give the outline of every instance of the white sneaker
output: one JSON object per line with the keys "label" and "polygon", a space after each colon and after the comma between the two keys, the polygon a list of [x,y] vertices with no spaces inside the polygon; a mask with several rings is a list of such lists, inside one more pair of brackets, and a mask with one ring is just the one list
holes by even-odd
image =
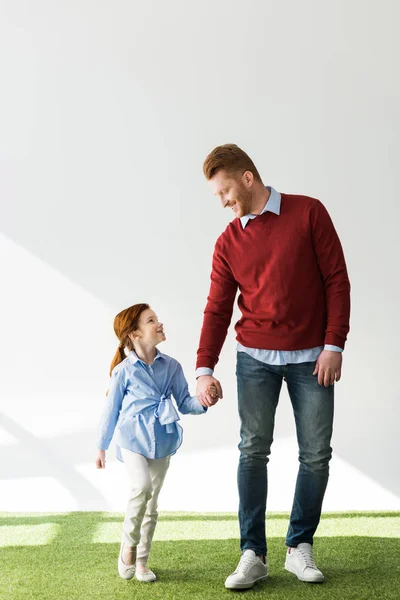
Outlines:
{"label": "white sneaker", "polygon": [[285,569],[295,574],[300,581],[315,583],[320,583],[324,581],[324,575],[317,567],[314,560],[312,545],[308,543],[300,543],[297,548],[289,548],[286,555]]}
{"label": "white sneaker", "polygon": [[225,581],[225,587],[229,589],[247,589],[252,587],[258,581],[267,579],[268,575],[268,566],[262,562],[262,560],[257,556],[253,550],[245,550],[236,569]]}
{"label": "white sneaker", "polygon": [[136,564],[132,565],[126,565],[122,560],[122,552],[124,544],[122,542],[118,559],[118,571],[120,576],[124,579],[129,580],[133,578],[135,574],[136,566]]}
{"label": "white sneaker", "polygon": [[139,569],[137,567],[136,571],[135,576],[136,574],[136,579],[142,582],[152,582],[156,580],[156,576],[146,565],[146,567]]}

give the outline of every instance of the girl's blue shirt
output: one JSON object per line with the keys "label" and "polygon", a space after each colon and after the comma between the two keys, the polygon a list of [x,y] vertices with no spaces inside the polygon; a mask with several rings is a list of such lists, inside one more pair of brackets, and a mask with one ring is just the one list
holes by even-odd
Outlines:
{"label": "girl's blue shirt", "polygon": [[184,414],[204,414],[207,409],[202,406],[196,396],[191,396],[181,365],[177,360],[157,350],[156,358],[151,366],[138,358],[135,352],[131,351],[127,358],[113,369],[106,404],[99,424],[98,449],[107,450],[117,428],[117,458],[123,461],[120,449],[122,447],[143,455],[148,458],[162,458],[175,453],[182,443],[182,427],[176,422],[180,419],[178,411]]}

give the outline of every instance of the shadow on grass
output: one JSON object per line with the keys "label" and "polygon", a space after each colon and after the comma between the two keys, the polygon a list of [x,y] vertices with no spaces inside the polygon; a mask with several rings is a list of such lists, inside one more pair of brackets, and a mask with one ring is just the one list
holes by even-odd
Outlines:
{"label": "shadow on grass", "polygon": [[[34,546],[8,546],[0,549],[0,600],[24,600],[29,598],[40,600],[133,600],[190,600],[209,600],[232,597],[232,593],[224,588],[224,581],[227,575],[234,570],[239,556],[237,539],[157,541],[153,544],[150,566],[157,572],[158,580],[155,584],[142,584],[136,581],[124,581],[119,578],[116,566],[119,545],[114,543],[90,543],[94,530],[99,523],[121,520],[121,516],[104,513],[73,513],[64,515],[5,516],[1,524],[11,526],[22,525],[55,524],[60,528],[59,533],[50,544]],[[271,600],[285,600],[289,598],[329,600],[398,600],[400,576],[400,538],[350,537],[318,537],[315,549],[317,563],[325,575],[326,581],[322,586],[301,583],[283,568],[285,552],[284,538],[269,538],[269,561],[270,575],[267,581],[244,593],[246,600],[253,598],[267,598]]]}

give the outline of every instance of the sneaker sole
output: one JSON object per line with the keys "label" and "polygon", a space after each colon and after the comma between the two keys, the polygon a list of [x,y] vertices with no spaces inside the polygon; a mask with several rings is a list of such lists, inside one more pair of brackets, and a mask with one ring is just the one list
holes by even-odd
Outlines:
{"label": "sneaker sole", "polygon": [[317,579],[309,579],[299,576],[294,569],[292,569],[288,566],[285,563],[285,570],[295,575],[300,581],[310,583],[323,583],[324,581],[324,577]]}
{"label": "sneaker sole", "polygon": [[260,581],[265,580],[269,577],[266,575],[258,578],[249,583],[225,584],[225,588],[230,589],[249,589],[253,587],[255,583],[259,582]]}

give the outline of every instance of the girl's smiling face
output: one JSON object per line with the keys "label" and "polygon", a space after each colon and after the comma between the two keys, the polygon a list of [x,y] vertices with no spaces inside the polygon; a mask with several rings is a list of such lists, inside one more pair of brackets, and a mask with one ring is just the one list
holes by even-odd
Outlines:
{"label": "girl's smiling face", "polygon": [[129,335],[133,342],[138,342],[148,347],[157,345],[161,342],[166,340],[163,328],[163,324],[159,322],[157,316],[153,310],[149,308],[143,311],[140,315],[137,329]]}

